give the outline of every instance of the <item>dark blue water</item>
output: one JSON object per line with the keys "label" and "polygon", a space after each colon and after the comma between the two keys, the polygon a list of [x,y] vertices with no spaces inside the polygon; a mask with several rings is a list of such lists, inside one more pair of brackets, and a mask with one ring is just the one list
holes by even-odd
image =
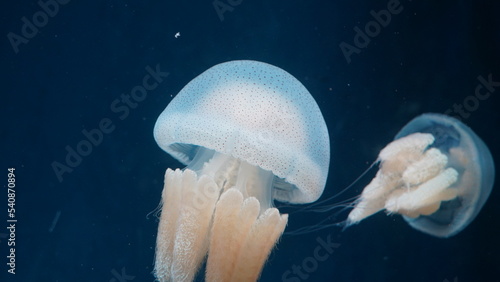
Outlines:
{"label": "dark blue water", "polygon": [[[500,160],[499,110],[500,76],[500,7],[496,1],[440,1],[436,4],[419,1],[218,1],[219,13],[211,1],[61,1],[45,5],[34,1],[4,2],[1,9],[1,89],[0,222],[0,281],[151,281],[157,225],[155,218],[146,216],[159,204],[165,168],[181,166],[157,147],[152,134],[155,120],[176,93],[193,78],[213,65],[229,60],[248,59],[263,61],[283,68],[303,83],[317,101],[324,115],[331,138],[331,166],[324,197],[333,195],[349,184],[375,160],[378,153],[409,120],[422,113],[435,112],[459,116],[487,143],[496,161]],[[283,237],[267,263],[261,277],[265,281],[500,281],[500,207],[500,188],[495,184],[492,194],[476,220],[460,234],[449,239],[437,239],[413,230],[399,217],[380,213],[345,231],[334,227],[303,235]],[[15,275],[7,273],[8,214],[7,175],[9,166],[15,168],[16,182]],[[329,214],[294,213],[289,219],[289,230],[323,221]],[[126,98],[152,69],[157,73],[154,86],[135,101]],[[323,261],[311,260],[320,241],[336,245]],[[87,138],[83,131],[95,138],[80,147],[86,156],[66,159],[67,154]],[[365,178],[346,194],[344,199],[358,194],[370,179]],[[478,77],[491,81],[487,88]],[[474,91],[482,85],[480,96]]]}

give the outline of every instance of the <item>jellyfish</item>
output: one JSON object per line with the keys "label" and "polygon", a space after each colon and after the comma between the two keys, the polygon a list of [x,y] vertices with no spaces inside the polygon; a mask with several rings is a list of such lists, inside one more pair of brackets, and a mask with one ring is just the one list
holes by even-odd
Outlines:
{"label": "jellyfish", "polygon": [[316,102],[303,85],[291,75],[278,67],[257,61],[241,60],[222,63],[209,69],[188,83],[168,105],[158,118],[154,128],[154,138],[162,149],[186,166],[183,170],[166,169],[156,247],[154,274],[159,281],[190,281],[194,279],[202,263],[206,260],[206,281],[256,281],[270,252],[283,232],[289,215],[280,213],[273,205],[274,200],[295,204],[315,202],[323,192],[328,172],[330,157],[329,137],[324,119]]}
{"label": "jellyfish", "polygon": [[377,159],[380,163],[379,169],[375,177],[364,189],[354,208],[348,215],[347,226],[358,223],[362,220],[384,209],[390,214],[401,214],[406,222],[415,229],[437,237],[446,238],[457,234],[473,221],[485,203],[491,191],[494,180],[494,164],[490,151],[482,140],[468,127],[458,120],[442,114],[423,114],[410,121],[396,136],[394,141],[381,150]]}

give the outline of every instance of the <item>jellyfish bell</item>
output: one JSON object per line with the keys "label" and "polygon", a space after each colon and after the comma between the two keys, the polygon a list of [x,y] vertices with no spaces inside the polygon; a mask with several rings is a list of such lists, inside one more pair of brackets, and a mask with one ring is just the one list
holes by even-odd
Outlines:
{"label": "jellyfish bell", "polygon": [[379,154],[380,167],[374,179],[366,186],[347,219],[347,226],[355,224],[375,213],[384,209],[389,213],[401,214],[410,226],[425,233],[438,237],[449,237],[457,234],[473,221],[485,203],[491,191],[494,180],[494,164],[490,151],[482,140],[468,127],[454,118],[440,114],[423,114],[410,121],[396,136],[394,141],[385,147]]}
{"label": "jellyfish bell", "polygon": [[155,259],[155,276],[160,281],[192,281],[206,256],[206,281],[251,281],[257,279],[270,252],[286,226],[288,215],[281,215],[273,205],[274,200],[290,203],[308,203],[319,199],[325,185],[329,164],[329,138],[325,122],[317,104],[304,86],[290,74],[281,69],[265,63],[253,61],[231,61],[214,66],[189,82],[169,104],[159,117],[154,127],[154,137],[160,147],[187,167],[183,170],[167,169],[161,203],[162,209],[158,231]]}

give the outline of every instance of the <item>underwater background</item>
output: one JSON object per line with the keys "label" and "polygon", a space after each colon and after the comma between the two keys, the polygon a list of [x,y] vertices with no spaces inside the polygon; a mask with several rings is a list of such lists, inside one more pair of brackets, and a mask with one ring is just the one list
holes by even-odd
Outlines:
{"label": "underwater background", "polygon": [[[323,197],[333,196],[357,178],[377,157],[378,153],[406,123],[422,113],[433,112],[458,116],[487,143],[499,167],[500,155],[500,4],[496,1],[257,1],[243,0],[177,1],[119,1],[34,0],[28,1],[4,2],[1,10],[0,77],[1,86],[0,169],[0,281],[153,281],[153,264],[158,219],[150,214],[159,204],[165,169],[183,167],[158,147],[152,135],[155,120],[171,100],[188,82],[207,69],[221,62],[244,59],[263,61],[284,69],[303,83],[318,103],[328,126],[331,142],[330,172]],[[438,239],[414,230],[400,217],[379,213],[350,228],[331,227],[301,235],[284,235],[272,253],[261,275],[261,281],[500,281],[500,188],[497,180],[488,200],[476,219],[461,233],[448,239]],[[298,207],[281,210],[291,214],[286,232],[313,225],[331,216],[330,224],[345,219],[346,214],[300,212]],[[71,160],[72,167],[60,175],[53,170],[54,163],[67,164],[66,155],[87,137],[82,133],[103,127],[107,130],[84,157]],[[8,221],[8,168],[15,168],[15,275],[8,273],[9,240],[12,236]],[[157,85],[133,104],[123,100],[150,72],[156,72]],[[334,242],[335,248],[325,261],[310,263],[320,240]],[[374,169],[339,198],[339,202],[359,194],[374,174]],[[477,100],[475,90],[484,80],[491,81],[488,98]],[[392,16],[379,24],[375,15],[388,10]],[[307,268],[301,276],[290,273],[296,266]],[[370,34],[360,38],[368,24]]]}

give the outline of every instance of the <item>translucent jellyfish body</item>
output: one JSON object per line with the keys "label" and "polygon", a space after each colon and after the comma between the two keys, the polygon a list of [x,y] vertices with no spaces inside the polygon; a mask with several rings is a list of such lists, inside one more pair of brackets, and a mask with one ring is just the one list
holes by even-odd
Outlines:
{"label": "translucent jellyfish body", "polygon": [[157,120],[154,130],[154,137],[162,149],[187,166],[183,171],[167,169],[162,197],[162,209],[158,232],[154,274],[159,281],[192,281],[206,257],[206,281],[256,281],[271,250],[287,224],[288,215],[280,213],[273,205],[274,200],[295,203],[307,203],[317,200],[323,192],[328,172],[330,154],[328,133],[325,122],[317,104],[304,86],[290,74],[281,69],[268,64],[254,61],[232,61],[214,66],[189,82],[171,102]]}
{"label": "translucent jellyfish body", "polygon": [[490,151],[482,140],[468,127],[456,119],[440,114],[424,114],[409,122],[396,136],[394,141],[385,147],[379,154],[380,168],[375,177],[363,191],[354,208],[348,216],[347,225],[354,224],[383,209],[390,213],[401,213],[410,226],[425,233],[438,237],[450,237],[461,231],[473,221],[485,203],[491,191],[494,180],[494,164]]}

